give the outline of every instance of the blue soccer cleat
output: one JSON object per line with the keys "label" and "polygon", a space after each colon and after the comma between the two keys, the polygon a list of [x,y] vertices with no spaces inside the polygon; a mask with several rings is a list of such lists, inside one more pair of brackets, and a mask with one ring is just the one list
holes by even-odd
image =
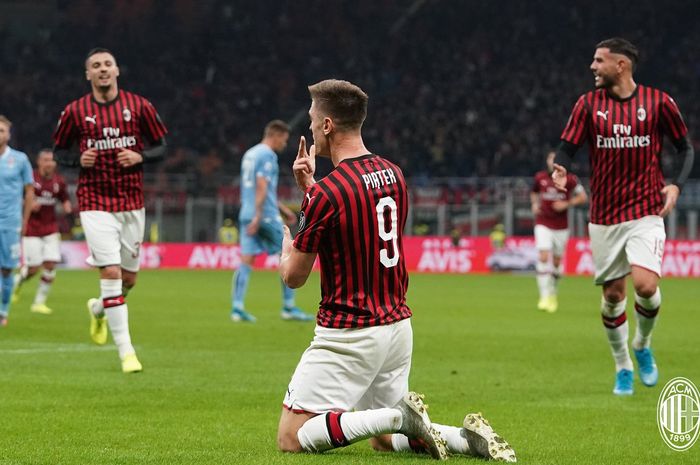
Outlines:
{"label": "blue soccer cleat", "polygon": [[634,393],[633,386],[633,371],[625,369],[621,369],[621,370],[617,372],[616,377],[615,386],[613,392],[616,395],[622,396],[631,395]]}
{"label": "blue soccer cleat", "polygon": [[639,369],[639,375],[641,380],[645,386],[651,387],[656,385],[658,381],[658,371],[653,354],[650,348],[646,348],[639,350],[633,350],[638,363]]}
{"label": "blue soccer cleat", "polygon": [[230,317],[233,322],[248,322],[253,323],[257,321],[256,317],[249,313],[244,310],[235,308],[231,312]]}
{"label": "blue soccer cleat", "polygon": [[281,318],[284,320],[307,321],[311,321],[316,320],[314,316],[303,311],[297,306],[289,308],[283,308],[281,312]]}

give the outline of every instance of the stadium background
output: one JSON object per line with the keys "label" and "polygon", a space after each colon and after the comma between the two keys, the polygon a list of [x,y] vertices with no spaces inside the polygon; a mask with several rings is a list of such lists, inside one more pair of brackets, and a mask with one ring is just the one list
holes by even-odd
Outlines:
{"label": "stadium background", "polygon": [[[63,104],[89,91],[82,72],[85,50],[97,44],[114,50],[121,68],[120,85],[152,99],[170,130],[167,161],[147,168],[148,223],[157,222],[159,241],[213,241],[225,217],[236,218],[238,203],[237,177],[243,152],[260,139],[261,128],[272,118],[283,118],[294,126],[288,149],[280,157],[282,179],[279,197],[293,208],[300,200],[289,174],[299,134],[307,134],[307,84],[329,77],[343,77],[361,85],[371,96],[369,116],[363,133],[370,148],[400,164],[410,179],[414,207],[407,232],[418,235],[486,235],[496,223],[504,223],[508,235],[531,234],[528,193],[533,173],[542,168],[545,151],[555,145],[576,97],[593,87],[589,67],[594,43],[607,36],[622,35],[637,43],[642,53],[637,81],[664,89],[678,101],[693,136],[700,133],[700,35],[691,16],[693,2],[609,1],[604,8],[584,8],[584,2],[385,1],[357,1],[239,2],[206,0],[48,1],[1,2],[0,39],[3,72],[0,99],[3,110],[14,122],[13,145],[32,154],[47,144]],[[691,181],[680,200],[679,213],[670,219],[670,238],[697,239],[697,212],[700,208],[700,185]],[[585,182],[588,171],[586,148],[581,150],[574,163],[574,170]],[[585,210],[572,217],[574,235],[585,236]],[[665,156],[665,169],[674,169],[674,156]],[[695,163],[693,178],[700,178],[700,163]],[[75,180],[76,172],[63,170],[69,180]],[[321,173],[331,164],[320,162]]]}
{"label": "stadium background", "polygon": [[[693,1],[484,1],[468,0],[320,1],[64,0],[0,1],[0,111],[14,121],[12,145],[32,155],[48,144],[63,104],[89,91],[82,72],[86,50],[101,45],[115,52],[121,69],[120,86],[149,97],[170,129],[168,158],[161,164],[147,167],[148,226],[156,224],[160,242],[214,242],[219,225],[237,212],[237,180],[242,152],[260,139],[262,126],[272,118],[283,118],[294,125],[290,147],[280,157],[283,200],[293,206],[300,201],[289,178],[296,137],[307,132],[308,83],[337,76],[358,83],[370,94],[370,110],[364,133],[368,147],[403,166],[413,191],[410,234],[440,262],[456,268],[423,270],[464,272],[464,241],[484,242],[495,224],[502,222],[515,246],[527,245],[532,223],[528,199],[532,173],[541,168],[545,150],[554,146],[576,97],[593,86],[589,65],[595,43],[614,34],[632,39],[643,53],[636,81],[664,89],[679,103],[698,151],[700,128],[700,38]],[[130,298],[134,336],[147,371],[140,378],[126,380],[107,360],[113,357],[89,346],[83,305],[97,285],[94,271],[61,271],[51,298],[57,314],[43,319],[22,309],[33,289],[28,285],[0,342],[0,385],[3,389],[0,417],[0,463],[426,463],[406,455],[376,457],[365,445],[314,458],[281,456],[273,446],[280,396],[299,355],[309,342],[311,328],[277,322],[277,273],[260,271],[252,281],[250,308],[261,318],[257,327],[237,327],[226,322],[231,272],[145,270]],[[435,420],[459,424],[466,408],[483,410],[514,446],[523,463],[698,463],[698,446],[686,454],[673,453],[661,442],[653,416],[660,387],[639,391],[627,403],[611,396],[610,361],[597,313],[599,293],[588,277],[563,280],[560,311],[551,317],[535,313],[536,289],[532,276],[412,274],[410,300],[416,312],[413,387],[427,392]],[[698,382],[698,279],[665,279],[663,285],[668,309],[655,339],[663,381],[677,374]],[[700,276],[697,216],[700,206],[700,163],[696,163],[675,217],[668,219],[669,235],[680,240],[677,264],[690,276]],[[237,255],[210,243],[198,257],[227,269],[236,267]],[[319,300],[316,275],[299,294],[299,303],[309,309]],[[585,209],[573,212],[573,233],[584,239]],[[585,149],[579,152],[574,167],[585,181],[588,171]],[[160,264],[156,245],[148,263]],[[665,167],[672,169],[673,155],[664,158]],[[62,170],[74,182],[76,172]]]}

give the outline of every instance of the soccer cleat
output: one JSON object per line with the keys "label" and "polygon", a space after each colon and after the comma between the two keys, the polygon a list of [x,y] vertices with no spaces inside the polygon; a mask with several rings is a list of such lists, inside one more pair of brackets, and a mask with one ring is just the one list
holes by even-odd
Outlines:
{"label": "soccer cleat", "polygon": [[558,307],[558,299],[556,295],[550,295],[548,298],[547,307],[545,310],[549,313],[553,313],[557,311]]}
{"label": "soccer cleat", "polygon": [[0,327],[6,327],[8,324],[8,317],[5,315],[0,314]]}
{"label": "soccer cleat", "polygon": [[642,382],[646,386],[651,387],[656,385],[658,381],[658,371],[653,354],[650,348],[646,348],[639,350],[633,350],[638,363],[639,369],[639,376]]}
{"label": "soccer cleat", "polygon": [[32,304],[30,308],[31,312],[45,315],[49,315],[53,313],[53,310],[44,304]]}
{"label": "soccer cleat", "polygon": [[231,311],[230,318],[233,322],[249,322],[254,323],[257,321],[256,317],[249,313],[244,310],[235,308]]}
{"label": "soccer cleat", "polygon": [[541,297],[538,302],[537,307],[537,309],[542,311],[546,311],[548,307],[548,297]]}
{"label": "soccer cleat", "polygon": [[295,306],[290,308],[283,308],[281,312],[281,318],[284,320],[307,321],[312,321],[316,319],[313,315],[303,312],[300,308]]}
{"label": "soccer cleat", "polygon": [[633,386],[633,371],[625,369],[621,369],[621,370],[617,372],[616,377],[615,386],[613,392],[616,395],[622,396],[631,395],[634,393]]}
{"label": "soccer cleat", "polygon": [[141,364],[137,358],[135,353],[133,353],[125,356],[122,360],[122,373],[134,373],[141,372],[143,369]]}
{"label": "soccer cleat", "polygon": [[92,310],[93,304],[99,300],[95,298],[90,298],[87,303],[87,308],[91,319],[90,328],[90,335],[92,340],[95,344],[102,345],[106,344],[107,340],[107,332],[108,334],[106,316],[98,317],[95,316]]}
{"label": "soccer cleat", "polygon": [[400,411],[402,415],[402,425],[398,432],[405,435],[410,439],[415,439],[421,442],[427,451],[434,459],[441,460],[445,460],[448,458],[445,440],[441,436],[439,432],[433,427],[428,415],[427,410],[428,406],[423,403],[423,396],[414,392],[408,392],[404,397],[394,408]]}
{"label": "soccer cleat", "polygon": [[474,455],[491,460],[507,462],[517,462],[515,453],[512,447],[502,437],[495,433],[487,420],[479,413],[466,415],[463,424],[463,436],[466,436],[470,451]]}

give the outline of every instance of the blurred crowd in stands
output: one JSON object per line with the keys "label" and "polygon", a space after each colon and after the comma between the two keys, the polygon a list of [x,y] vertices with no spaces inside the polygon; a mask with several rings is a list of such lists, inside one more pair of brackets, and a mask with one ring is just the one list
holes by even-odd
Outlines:
{"label": "blurred crowd in stands", "polygon": [[[230,182],[239,171],[241,154],[260,139],[264,124],[275,117],[285,119],[294,126],[289,148],[280,157],[281,173],[289,174],[299,134],[308,134],[308,84],[330,77],[348,79],[360,85],[370,96],[370,109],[364,132],[368,147],[400,164],[416,185],[428,185],[434,177],[529,176],[543,167],[545,151],[555,146],[576,97],[594,86],[589,67],[596,42],[611,36],[621,35],[637,43],[642,53],[636,80],[666,90],[678,101],[695,141],[700,141],[700,30],[695,26],[694,1],[657,2],[653,0],[590,2],[442,0],[409,1],[393,0],[277,1],[147,0],[39,1],[33,11],[17,10],[15,15],[32,17],[0,20],[0,111],[15,122],[13,145],[30,153],[51,144],[51,132],[65,103],[89,91],[83,72],[84,53],[96,45],[113,50],[121,69],[120,86],[149,97],[170,129],[168,159],[152,169],[156,191],[172,190],[172,179],[186,177],[188,193],[207,194],[220,192],[222,172]],[[588,157],[581,151],[577,158],[577,171],[585,177]],[[699,177],[700,166],[697,162],[693,177]]]}

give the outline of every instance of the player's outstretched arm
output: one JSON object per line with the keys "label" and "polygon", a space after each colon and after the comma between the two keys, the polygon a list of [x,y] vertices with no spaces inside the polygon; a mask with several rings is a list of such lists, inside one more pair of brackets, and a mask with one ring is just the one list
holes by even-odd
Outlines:
{"label": "player's outstretched arm", "polygon": [[304,285],[313,267],[317,254],[301,252],[293,246],[293,240],[289,229],[286,225],[283,227],[284,233],[282,251],[280,258],[279,270],[282,280],[288,287],[293,289],[298,288]]}

